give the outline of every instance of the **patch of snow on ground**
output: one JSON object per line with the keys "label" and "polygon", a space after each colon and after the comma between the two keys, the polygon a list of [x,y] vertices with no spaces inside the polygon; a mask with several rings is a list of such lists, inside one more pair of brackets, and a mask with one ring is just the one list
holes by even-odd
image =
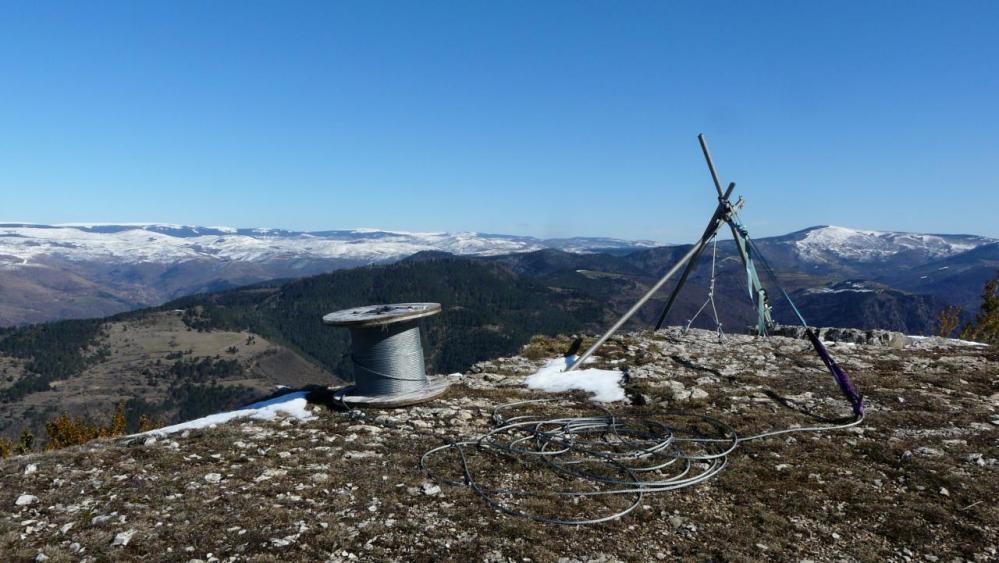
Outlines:
{"label": "patch of snow on ground", "polygon": [[986,347],[990,345],[984,343],[954,338],[947,338],[935,336],[911,335],[906,335],[906,337],[914,341],[937,341],[964,346],[981,347]]}
{"label": "patch of snow on ground", "polygon": [[593,394],[592,399],[599,402],[625,401],[625,393],[619,383],[623,376],[622,371],[590,368],[567,373],[565,371],[575,359],[575,357],[551,359],[545,366],[524,381],[528,388],[541,390],[549,392],[564,392],[572,390],[582,390]]}
{"label": "patch of snow on ground", "polygon": [[314,418],[307,408],[306,392],[295,392],[252,404],[234,411],[218,413],[197,419],[149,431],[140,435],[165,435],[187,430],[205,428],[214,425],[222,424],[238,418],[251,418],[257,420],[273,420],[280,414],[303,420],[310,420]]}

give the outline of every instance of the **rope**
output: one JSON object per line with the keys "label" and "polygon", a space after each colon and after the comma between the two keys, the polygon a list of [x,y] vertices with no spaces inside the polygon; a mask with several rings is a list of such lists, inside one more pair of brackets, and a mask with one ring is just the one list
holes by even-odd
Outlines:
{"label": "rope", "polygon": [[418,321],[403,322],[371,328],[351,328],[351,358],[353,362],[355,383],[353,393],[361,395],[381,396],[421,391],[428,383]]}
{"label": "rope", "polygon": [[[773,282],[781,292],[791,307],[801,323],[805,328],[809,328],[807,322],[789,295],[780,283],[776,273],[764,256],[759,250],[754,240],[749,237],[748,231],[742,230],[741,232],[748,245],[752,250],[757,261],[763,265],[764,269],[771,278]],[[741,222],[737,213],[733,213],[733,218],[737,224],[741,226]]]}
{"label": "rope", "polygon": [[[740,437],[729,425],[712,417],[679,413],[663,415],[694,422],[683,426],[671,425],[647,415],[619,416],[598,405],[587,405],[602,413],[596,416],[545,418],[529,414],[505,418],[501,412],[554,401],[546,399],[510,403],[496,407],[492,415],[496,425],[492,430],[475,438],[454,441],[426,452],[420,459],[420,467],[438,482],[468,487],[493,508],[509,515],[545,523],[565,525],[585,525],[606,522],[623,517],[642,504],[645,495],[677,490],[701,483],[716,476],[727,464],[728,457],[741,443],[794,432],[814,432],[847,428],[862,423],[862,413],[845,423],[831,426],[793,428]],[[474,455],[497,456],[518,465],[538,468],[556,484],[557,490],[543,491],[529,488],[493,487],[481,483],[469,460]],[[621,508],[610,508],[607,502],[600,503],[602,511],[577,515],[545,515],[519,508],[516,503],[529,504],[542,500],[553,501],[570,499],[576,506],[584,499],[614,498],[620,496],[627,497],[627,504]],[[431,458],[452,451],[457,453],[463,480],[447,479],[429,468]],[[524,482],[523,475],[514,475],[511,480]],[[485,467],[494,468],[496,463],[486,463]],[[573,483],[576,487],[562,488]]]}
{"label": "rope", "polygon": [[[807,322],[787,292],[780,283],[776,273],[756,246],[755,242],[746,235],[745,239],[774,283],[782,293],[803,326],[807,337],[837,383],[845,397],[849,400],[856,416],[862,417],[864,412],[863,398],[856,389],[848,375],[838,365],[814,331],[809,327]],[[738,221],[737,214],[734,219]]]}

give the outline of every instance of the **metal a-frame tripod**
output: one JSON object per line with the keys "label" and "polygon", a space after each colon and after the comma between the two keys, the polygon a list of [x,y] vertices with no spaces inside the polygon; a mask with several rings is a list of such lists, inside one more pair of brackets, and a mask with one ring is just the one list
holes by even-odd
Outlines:
{"label": "metal a-frame tripod", "polygon": [[738,222],[737,211],[744,203],[741,197],[734,205],[729,199],[735,187],[734,181],[723,191],[712,159],[704,135],[700,134],[698,138],[718,195],[718,204],[701,237],[676,264],[606,332],[565,371],[574,371],[615,333],[643,306],[655,295],[680,268],[684,267],[683,273],[671,294],[655,328],[660,329],[694,267],[697,260],[709,241],[715,236],[724,223],[729,225],[744,266],[747,272],[747,283],[751,299],[755,302],[758,312],[757,332],[761,335],[766,335],[769,329],[773,326],[767,294],[761,283],[751,255],[747,229]]}
{"label": "metal a-frame tripod", "polygon": [[[741,260],[747,273],[747,286],[751,299],[756,305],[758,312],[757,333],[765,336],[773,325],[767,293],[762,285],[750,253],[748,238],[748,230],[736,219],[736,212],[742,207],[744,200],[740,197],[734,205],[729,202],[728,197],[735,184],[731,183],[728,190],[724,193],[704,135],[700,134],[698,139],[719,198],[719,205],[727,208],[722,220],[729,226]],[[656,331],[660,329],[665,321],[688,277],[695,267],[698,259],[706,244],[716,233],[718,228],[710,224],[701,238],[705,243],[688,262],[676,286],[673,290],[655,326]]]}

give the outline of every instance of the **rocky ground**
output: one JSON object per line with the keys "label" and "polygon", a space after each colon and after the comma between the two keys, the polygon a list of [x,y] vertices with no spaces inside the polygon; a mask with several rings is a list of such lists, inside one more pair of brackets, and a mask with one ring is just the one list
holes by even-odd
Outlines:
{"label": "rocky ground", "polygon": [[[868,417],[861,426],[842,431],[786,435],[741,444],[718,477],[689,488],[646,496],[637,510],[613,523],[574,527],[538,523],[497,513],[469,488],[435,482],[419,469],[419,457],[430,448],[489,430],[494,407],[512,401],[550,396],[523,388],[524,377],[570,347],[571,339],[537,339],[518,356],[482,363],[458,377],[444,399],[408,409],[345,412],[326,404],[316,392],[313,420],[241,421],[180,434],[99,441],[65,450],[10,458],[0,463],[0,552],[5,560],[286,561],[290,560],[487,561],[809,560],[818,561],[995,561],[999,556],[999,350],[933,339],[878,345],[839,343],[829,347],[866,397]],[[849,415],[849,408],[805,340],[732,336],[720,344],[712,332],[671,330],[618,336],[603,349],[597,365],[625,369],[629,402],[609,405],[614,412],[668,420],[681,410],[712,415],[744,434],[815,423],[815,417]],[[468,462],[478,476],[491,484],[545,485],[532,465],[495,456]],[[607,500],[522,503],[540,513],[559,514],[617,507],[621,501]],[[548,416],[567,416],[592,410],[578,394],[531,408]],[[462,479],[456,457],[450,454],[435,458],[433,468],[445,477]]]}

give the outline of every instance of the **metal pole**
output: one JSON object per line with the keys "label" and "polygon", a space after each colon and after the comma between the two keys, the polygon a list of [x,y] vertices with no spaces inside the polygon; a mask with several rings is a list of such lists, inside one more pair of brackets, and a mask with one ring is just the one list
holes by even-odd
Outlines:
{"label": "metal pole", "polygon": [[[698,135],[698,139],[713,181],[720,197],[721,195],[721,184],[708,147],[706,139],[703,133]],[[748,259],[746,252],[739,244],[739,236],[734,225],[729,222],[729,226],[736,244],[739,255],[744,267],[747,267]]]}
{"label": "metal pole", "polygon": [[710,238],[720,226],[728,210],[723,199],[719,204],[704,235],[654,286],[627,311],[624,315],[566,370],[567,372],[575,370],[616,332],[656,293],[662,288],[665,284],[687,261],[700,252]]}
{"label": "metal pole", "polygon": [[698,135],[698,140],[702,149],[702,151],[706,160],[717,192],[720,198],[722,196],[722,190],[720,181],[712,160],[707,144],[706,139],[703,133]]}
{"label": "metal pole", "polygon": [[[700,252],[691,259],[672,292],[655,326],[655,330],[659,330],[662,326],[671,310],[680,291],[684,285],[689,275],[693,270],[700,255]],[[735,183],[730,183],[726,191],[722,196],[721,202],[726,202],[735,187]],[[702,235],[702,239],[706,237],[712,226],[710,222]]]}
{"label": "metal pole", "polygon": [[[764,327],[770,324],[770,320],[765,310],[766,306],[764,296],[765,292],[755,271],[755,267],[751,267],[748,252],[747,243],[742,236],[730,217],[725,219],[729,226],[740,258],[744,266],[750,274],[749,284],[751,296],[756,292],[756,299],[760,314],[761,322],[758,330],[762,336],[766,333]],[[699,134],[698,139],[700,144],[710,172],[717,189],[720,191],[720,185],[717,173],[704,134]],[[672,303],[669,303],[663,313],[655,329],[659,329]]]}
{"label": "metal pole", "polygon": [[685,284],[689,275],[693,270],[700,255],[706,245],[702,245],[701,251],[697,252],[688,263],[675,287],[671,293],[663,310],[655,326],[654,330],[659,330],[665,321],[675,302],[681,289]]}

